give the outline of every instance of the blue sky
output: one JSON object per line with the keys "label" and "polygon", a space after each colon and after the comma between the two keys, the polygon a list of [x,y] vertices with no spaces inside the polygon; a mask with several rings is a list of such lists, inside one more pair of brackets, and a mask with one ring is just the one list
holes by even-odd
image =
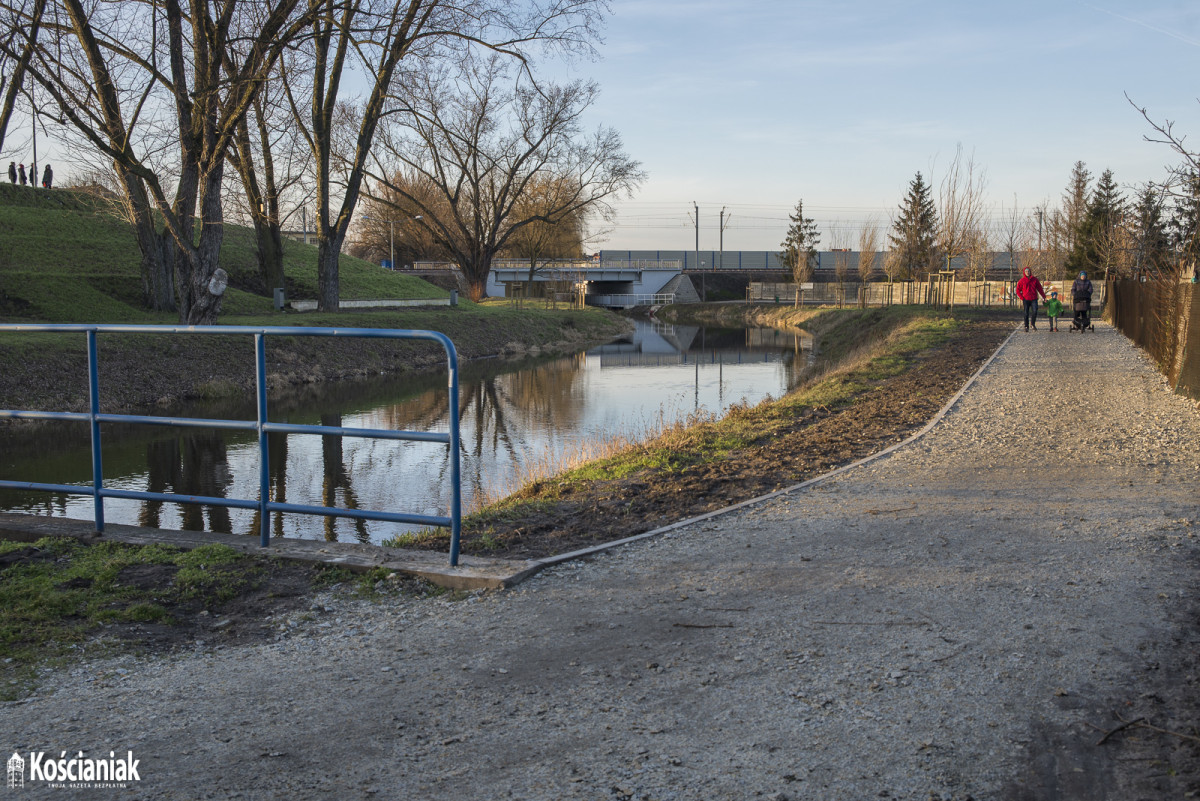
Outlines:
{"label": "blue sky", "polygon": [[986,172],[989,202],[1030,210],[1041,203],[1057,206],[1075,160],[1083,160],[1095,175],[1109,167],[1123,187],[1161,179],[1166,165],[1177,161],[1166,147],[1142,141],[1149,128],[1124,97],[1126,92],[1158,118],[1172,119],[1200,150],[1199,4],[1161,0],[1089,3],[1057,0],[1039,2],[859,1],[838,2],[614,0],[599,61],[575,63],[572,76],[596,79],[603,91],[591,119],[619,129],[629,152],[650,175],[632,202],[622,202],[616,225],[599,247],[689,249],[695,244],[691,203],[700,204],[702,250],[718,247],[718,213],[724,205],[731,216],[724,240],[725,249],[776,249],[783,237],[788,212],[800,197],[825,232],[821,247],[835,246],[835,222],[857,243],[856,223],[873,212],[886,223],[918,169],[936,185],[959,144]]}

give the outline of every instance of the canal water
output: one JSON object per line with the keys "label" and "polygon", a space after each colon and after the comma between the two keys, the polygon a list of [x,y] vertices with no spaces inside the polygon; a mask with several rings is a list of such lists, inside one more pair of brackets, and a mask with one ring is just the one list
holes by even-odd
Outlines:
{"label": "canal water", "polygon": [[[528,479],[566,465],[616,438],[641,439],[662,427],[695,416],[720,415],[735,404],[782,396],[814,369],[812,342],[806,335],[769,329],[718,329],[639,322],[631,336],[568,357],[519,363],[494,361],[465,365],[460,374],[463,510],[484,499],[504,496]],[[448,458],[445,445],[336,437],[269,435],[271,497],[279,502],[446,515],[450,499]],[[258,497],[258,446],[254,433],[107,424],[103,429],[105,485],[112,488],[246,499]],[[270,421],[417,431],[448,431],[445,374],[320,385],[268,402]],[[57,423],[0,430],[0,478],[90,486],[90,449],[87,424]],[[106,499],[106,521],[166,528],[258,534],[257,512],[184,504]],[[276,514],[270,523],[274,536],[377,543],[410,529],[402,524]],[[91,497],[0,489],[0,510],[91,520],[93,513]],[[184,417],[255,419],[253,396],[242,401],[196,404],[171,412]]]}

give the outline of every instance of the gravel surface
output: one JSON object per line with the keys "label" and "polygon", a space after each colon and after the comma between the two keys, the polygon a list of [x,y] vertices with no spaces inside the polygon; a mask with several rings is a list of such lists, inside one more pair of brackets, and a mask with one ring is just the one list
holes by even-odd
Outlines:
{"label": "gravel surface", "polygon": [[[940,425],[895,453],[812,487],[540,575],[515,589],[457,600],[360,602],[323,594],[309,610],[278,621],[275,641],[236,649],[203,645],[162,657],[91,661],[47,675],[40,695],[5,707],[0,720],[0,752],[134,753],[141,779],[122,790],[94,790],[94,797],[178,798],[637,799],[1175,799],[1198,794],[1195,489],[1200,481],[1200,417],[1195,404],[1171,394],[1148,362],[1117,332],[1098,323],[1095,334],[1017,333]],[[30,781],[21,798],[68,796]]]}

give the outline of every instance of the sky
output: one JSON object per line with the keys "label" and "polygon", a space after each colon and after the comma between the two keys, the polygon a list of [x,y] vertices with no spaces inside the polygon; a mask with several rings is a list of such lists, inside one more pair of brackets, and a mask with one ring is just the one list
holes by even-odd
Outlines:
{"label": "sky", "polygon": [[720,247],[719,212],[726,210],[725,250],[777,250],[785,235],[788,215],[799,199],[822,231],[821,248],[857,247],[861,222],[874,214],[886,227],[918,170],[936,189],[958,147],[986,176],[986,196],[996,221],[1015,207],[1028,214],[1038,205],[1059,206],[1074,162],[1082,160],[1095,177],[1108,168],[1129,195],[1147,181],[1162,181],[1166,167],[1180,161],[1166,146],[1144,141],[1153,131],[1125,95],[1159,121],[1170,120],[1200,150],[1200,4],[1180,0],[995,2],[962,0],[882,0],[806,1],[613,0],[598,60],[572,63],[569,76],[596,80],[602,89],[590,121],[615,128],[649,176],[632,200],[620,202],[618,218],[594,249],[692,249],[695,245],[693,203],[699,206],[701,250]]}

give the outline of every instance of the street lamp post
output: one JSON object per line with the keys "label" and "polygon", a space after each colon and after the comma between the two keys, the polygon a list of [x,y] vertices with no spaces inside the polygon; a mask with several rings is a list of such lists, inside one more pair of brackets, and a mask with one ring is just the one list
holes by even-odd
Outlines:
{"label": "street lamp post", "polygon": [[388,219],[389,227],[389,262],[391,270],[395,271],[396,267],[394,256],[394,220]]}
{"label": "street lamp post", "polygon": [[[362,220],[374,220],[380,222],[386,222],[389,226],[389,259],[390,269],[396,271],[396,265],[394,257],[394,225],[397,220],[391,219],[383,220],[376,217],[374,218],[369,215],[362,215]],[[419,221],[423,219],[423,215],[416,215],[408,219]]]}

